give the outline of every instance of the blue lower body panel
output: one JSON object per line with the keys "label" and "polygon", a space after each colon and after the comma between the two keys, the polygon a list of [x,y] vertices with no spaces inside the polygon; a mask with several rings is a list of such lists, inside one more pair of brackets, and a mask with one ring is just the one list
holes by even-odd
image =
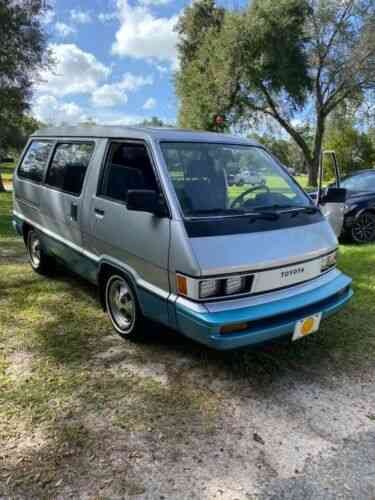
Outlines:
{"label": "blue lower body panel", "polygon": [[[178,330],[187,336],[210,347],[221,350],[233,349],[249,345],[254,345],[292,334],[297,321],[316,313],[322,313],[323,319],[339,311],[349,301],[353,294],[351,286],[351,279],[342,273],[328,283],[297,295],[291,294],[279,300],[225,311],[200,313],[176,302],[176,311]],[[241,332],[226,334],[219,333],[222,326],[248,322],[248,328]]]}

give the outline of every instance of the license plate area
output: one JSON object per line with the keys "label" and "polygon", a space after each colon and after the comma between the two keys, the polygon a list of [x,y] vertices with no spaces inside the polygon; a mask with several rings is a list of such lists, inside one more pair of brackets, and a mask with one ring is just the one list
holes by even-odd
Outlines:
{"label": "license plate area", "polygon": [[307,336],[314,333],[319,330],[321,319],[323,314],[320,312],[304,318],[298,321],[295,325],[294,331],[292,339],[294,341]]}

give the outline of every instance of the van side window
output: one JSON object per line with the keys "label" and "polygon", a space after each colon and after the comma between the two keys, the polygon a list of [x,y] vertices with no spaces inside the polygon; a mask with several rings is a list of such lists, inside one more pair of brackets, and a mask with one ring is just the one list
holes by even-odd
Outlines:
{"label": "van side window", "polygon": [[28,179],[38,183],[42,182],[49,155],[51,151],[53,144],[52,142],[47,142],[33,141],[30,145],[22,162],[18,170],[18,174],[20,177]]}
{"label": "van side window", "polygon": [[137,189],[141,189],[158,190],[157,183],[150,159],[146,148],[143,144],[119,143],[112,143],[108,154],[104,172],[98,194],[122,202],[126,202],[128,190]]}
{"label": "van side window", "polygon": [[94,147],[93,143],[59,143],[54,153],[52,161],[47,173],[46,184],[68,193],[79,196],[81,192],[86,172]]}

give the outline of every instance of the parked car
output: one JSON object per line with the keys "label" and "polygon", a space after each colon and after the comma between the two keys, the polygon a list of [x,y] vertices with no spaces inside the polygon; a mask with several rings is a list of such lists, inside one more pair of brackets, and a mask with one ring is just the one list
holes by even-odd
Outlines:
{"label": "parked car", "polygon": [[242,186],[246,184],[255,185],[263,185],[265,182],[264,178],[257,172],[255,171],[245,170],[235,175],[234,182],[237,186]]}
{"label": "parked car", "polygon": [[[83,127],[48,128],[37,132],[29,139],[14,176],[14,227],[24,240],[32,269],[47,275],[58,261],[99,287],[101,302],[116,332],[123,338],[136,338],[143,332],[145,318],[157,321],[199,342],[218,349],[230,349],[284,337],[296,340],[314,332],[319,328],[321,320],[343,308],[352,296],[351,279],[336,268],[337,238],[329,223],[310,198],[266,150],[253,141],[224,134],[213,134],[164,129],[89,126]],[[228,190],[225,158],[230,151],[239,164],[260,164],[264,183],[245,186],[233,199],[233,190]],[[335,190],[328,190],[326,199],[336,204]]]}
{"label": "parked car", "polygon": [[231,186],[235,185],[235,175],[233,174],[228,174],[228,185]]}
{"label": "parked car", "polygon": [[363,170],[342,179],[340,185],[347,190],[347,198],[345,208],[345,213],[343,235],[348,237],[356,243],[366,243],[375,241],[375,170]]}

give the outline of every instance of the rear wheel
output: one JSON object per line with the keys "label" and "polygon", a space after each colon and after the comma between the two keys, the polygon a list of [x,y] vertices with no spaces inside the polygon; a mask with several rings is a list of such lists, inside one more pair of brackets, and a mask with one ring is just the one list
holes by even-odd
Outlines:
{"label": "rear wheel", "polygon": [[357,243],[361,244],[370,242],[375,241],[375,214],[367,211],[362,213],[354,223],[351,229],[351,236],[353,240]]}
{"label": "rear wheel", "polygon": [[46,275],[51,273],[54,268],[54,263],[53,259],[44,252],[39,234],[33,229],[30,229],[27,234],[26,243],[28,253],[29,261],[34,271],[38,272],[39,274]]}
{"label": "rear wheel", "polygon": [[105,286],[105,302],[107,311],[112,324],[115,330],[122,338],[133,339],[139,338],[144,335],[145,323],[145,319],[140,310],[135,293],[131,285],[123,275],[119,274],[112,274],[107,280]]}

